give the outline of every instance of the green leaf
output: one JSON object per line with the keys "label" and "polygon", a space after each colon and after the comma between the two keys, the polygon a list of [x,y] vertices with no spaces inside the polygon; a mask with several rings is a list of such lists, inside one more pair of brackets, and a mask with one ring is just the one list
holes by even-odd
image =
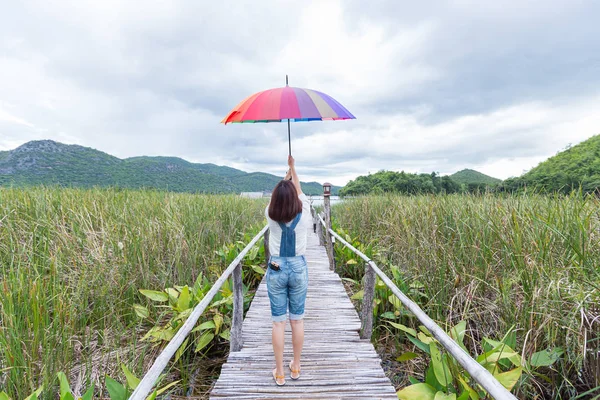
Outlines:
{"label": "green leaf", "polygon": [[420,331],[417,335],[417,338],[424,343],[428,344],[436,342],[434,341],[436,340],[432,338],[432,337],[425,334],[421,332]]}
{"label": "green leaf", "polygon": [[417,333],[415,329],[409,328],[401,324],[396,323],[389,321],[388,322],[388,323],[396,328],[405,332],[415,337],[417,336]]}
{"label": "green leaf", "polygon": [[61,396],[60,399],[61,400],[75,400],[75,399],[72,393],[68,392],[63,395],[65,396]]}
{"label": "green leaf", "polygon": [[121,368],[126,377],[126,380],[128,385],[130,389],[135,390],[138,385],[139,385],[140,381],[140,379],[135,376],[127,367],[125,364],[121,364]]}
{"label": "green leaf", "polygon": [[174,386],[181,381],[179,380],[172,382],[159,389],[158,388],[157,395],[160,395],[170,388]]}
{"label": "green leaf", "polygon": [[251,265],[251,268],[257,273],[262,276],[263,275],[265,275],[265,271],[261,266],[257,265]]}
{"label": "green leaf", "polygon": [[215,335],[213,333],[209,331],[204,333],[199,340],[195,349],[195,353],[200,351],[208,345],[213,339]]}
{"label": "green leaf", "polygon": [[403,400],[434,400],[436,392],[434,388],[429,385],[425,383],[419,383],[407,387],[397,392],[398,399]]}
{"label": "green leaf", "polygon": [[183,311],[189,309],[190,301],[190,297],[189,288],[187,285],[183,287],[179,296],[177,306],[180,311]]}
{"label": "green leaf", "polygon": [[510,391],[514,386],[517,382],[521,376],[522,372],[522,368],[520,367],[514,369],[507,372],[494,374],[494,376],[506,389]]}
{"label": "green leaf", "polygon": [[466,331],[466,321],[461,321],[453,327],[450,331],[450,335],[460,346],[461,344],[464,349],[464,338]]}
{"label": "green leaf", "polygon": [[428,345],[415,338],[411,336],[407,336],[408,339],[420,349],[425,352],[425,353],[430,354],[430,350]]}
{"label": "green leaf", "polygon": [[13,400],[4,392],[0,392],[0,400]]}
{"label": "green leaf", "polygon": [[397,318],[394,312],[392,312],[388,311],[380,315],[381,318],[391,319],[395,319]]}
{"label": "green leaf", "polygon": [[395,359],[397,360],[395,361],[402,362],[403,362],[411,360],[418,357],[419,356],[415,353],[411,352],[408,352],[404,353]]}
{"label": "green leaf", "polygon": [[389,302],[397,309],[398,309],[402,308],[402,304],[400,300],[394,295],[390,295],[388,298]]}
{"label": "green leaf", "polygon": [[185,339],[185,340],[182,344],[178,349],[175,354],[174,361],[173,360],[174,363],[178,361],[185,351],[187,347],[189,341],[189,337]]}
{"label": "green leaf", "polygon": [[208,329],[215,329],[216,327],[215,322],[211,320],[203,323],[197,327],[192,330],[192,332],[200,331]]}
{"label": "green leaf", "polygon": [[230,341],[231,334],[229,329],[225,331],[220,333],[219,336],[224,339],[228,341]]}
{"label": "green leaf", "polygon": [[139,291],[141,294],[154,301],[163,302],[168,300],[168,296],[166,293],[157,291],[147,290],[140,289]]}
{"label": "green leaf", "polygon": [[146,307],[139,304],[134,304],[133,307],[136,314],[136,315],[142,319],[144,319],[148,317],[149,315],[149,311]]}
{"label": "green leaf", "polygon": [[107,376],[105,380],[105,384],[111,400],[127,400],[127,391],[124,385],[121,384],[108,376]]}
{"label": "green leaf", "polygon": [[213,318],[213,320],[215,324],[215,334],[218,334],[223,323],[223,316],[220,314],[215,314]]}
{"label": "green leaf", "polygon": [[465,392],[466,394],[467,392],[467,396],[471,398],[471,400],[474,400],[479,399],[480,396],[478,394],[459,374],[457,377],[458,380],[462,386],[464,390],[464,392],[460,397],[462,398]]}
{"label": "green leaf", "polygon": [[152,394],[147,397],[146,400],[155,400],[158,394],[156,390],[152,392]]}
{"label": "green leaf", "polygon": [[470,393],[466,390],[461,393],[461,395],[456,399],[459,400],[469,400],[470,398]]}
{"label": "green leaf", "polygon": [[446,360],[442,356],[435,342],[429,344],[431,355],[431,360],[436,379],[443,387],[447,387],[452,380],[452,376],[450,371]]}
{"label": "green leaf", "polygon": [[42,386],[35,391],[29,396],[26,398],[24,399],[27,400],[37,400],[40,395],[41,394],[43,390],[43,386]]}
{"label": "green leaf", "polygon": [[562,348],[557,348],[551,351],[547,349],[532,354],[530,361],[530,364],[535,367],[549,366],[553,364],[560,359],[560,357],[564,352]]}
{"label": "green leaf", "polygon": [[93,400],[94,389],[94,385],[92,383],[92,385],[87,391],[81,398],[81,400]]}
{"label": "green leaf", "polygon": [[62,400],[66,393],[71,393],[71,389],[68,380],[66,376],[63,372],[57,372],[57,377],[59,381],[60,387],[60,396],[61,400]]}
{"label": "green leaf", "polygon": [[456,394],[453,393],[447,394],[441,391],[438,391],[435,395],[434,400],[456,400]]}
{"label": "green leaf", "polygon": [[353,259],[349,259],[346,263],[348,265],[353,265],[357,264],[357,261]]}
{"label": "green leaf", "polygon": [[350,299],[355,300],[362,300],[364,297],[364,290],[361,290],[350,297],[352,298]]}
{"label": "green leaf", "polygon": [[412,384],[417,384],[422,383],[419,380],[411,376],[409,376],[409,382]]}

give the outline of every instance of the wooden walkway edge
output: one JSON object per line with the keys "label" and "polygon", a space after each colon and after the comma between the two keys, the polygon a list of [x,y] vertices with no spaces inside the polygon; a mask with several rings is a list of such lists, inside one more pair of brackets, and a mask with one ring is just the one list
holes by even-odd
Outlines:
{"label": "wooden walkway edge", "polygon": [[286,367],[286,385],[280,388],[275,385],[271,372],[275,365],[271,341],[271,320],[269,303],[265,281],[261,282],[243,324],[243,347],[241,351],[231,353],[222,368],[221,373],[210,394],[210,399],[398,399],[394,388],[381,367],[381,360],[369,340],[360,339],[359,332],[361,324],[357,313],[344,288],[340,277],[329,269],[329,264],[325,248],[319,245],[317,236],[309,231],[307,251],[306,255],[309,271],[309,284],[305,312],[305,340],[302,358],[302,377],[296,381],[290,380],[287,365],[292,358],[291,330],[288,322],[286,326],[284,360]]}

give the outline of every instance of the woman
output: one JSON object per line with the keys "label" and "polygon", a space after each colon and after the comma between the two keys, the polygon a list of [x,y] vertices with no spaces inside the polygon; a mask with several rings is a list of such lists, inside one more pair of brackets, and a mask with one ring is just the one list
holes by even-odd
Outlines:
{"label": "woman", "polygon": [[292,329],[293,359],[288,364],[291,379],[295,380],[300,377],[300,361],[304,338],[304,330],[303,317],[308,284],[308,271],[305,256],[308,229],[312,227],[309,201],[302,191],[296,171],[294,158],[290,155],[288,159],[289,170],[284,180],[278,183],[273,191],[270,203],[265,212],[270,230],[269,243],[270,256],[266,277],[273,324],[272,339],[276,367],[273,371],[273,378],[278,386],[285,386],[285,378],[283,361],[284,335],[287,313],[289,304],[289,318]]}

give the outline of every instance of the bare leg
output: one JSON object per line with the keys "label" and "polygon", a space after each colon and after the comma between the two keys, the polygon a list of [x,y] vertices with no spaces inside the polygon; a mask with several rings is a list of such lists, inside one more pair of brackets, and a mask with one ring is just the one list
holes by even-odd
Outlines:
{"label": "bare leg", "polygon": [[[304,325],[303,320],[291,320],[290,322],[292,329],[292,338],[293,350],[294,358],[292,364],[292,369],[296,370],[296,371],[300,370],[300,362],[304,339]],[[292,373],[292,378],[296,379],[299,373]]]}
{"label": "bare leg", "polygon": [[[284,344],[285,321],[281,322],[273,322],[272,337],[273,349],[275,357],[276,364],[276,368],[275,372],[277,376],[284,376],[283,358]],[[277,381],[282,384],[285,379],[281,379]]]}

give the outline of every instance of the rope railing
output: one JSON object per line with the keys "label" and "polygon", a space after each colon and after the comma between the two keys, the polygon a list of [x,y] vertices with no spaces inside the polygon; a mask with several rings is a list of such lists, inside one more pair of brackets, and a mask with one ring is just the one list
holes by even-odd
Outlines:
{"label": "rope railing", "polygon": [[[182,326],[163,350],[158,356],[151,367],[144,376],[130,397],[129,400],[144,400],[151,392],[157,380],[185,339],[189,334],[202,314],[209,305],[216,294],[230,275],[234,274],[234,302],[231,344],[232,351],[238,351],[241,347],[241,325],[243,317],[243,294],[241,284],[241,262],[248,252],[268,230],[268,224],[259,232],[231,263],[214,284],[207,294],[195,308]],[[237,330],[238,334],[234,334]]]}
{"label": "rope railing", "polygon": [[[403,293],[378,267],[375,262],[368,257],[349,243],[332,229],[328,227],[321,215],[315,213],[318,217],[322,226],[328,234],[336,238],[341,243],[348,248],[365,261],[372,271],[380,277],[380,278],[405,307],[413,313],[417,318],[432,334],[439,342],[473,378],[482,387],[496,400],[516,400],[516,397],[501,384],[491,373],[475,360],[465,351],[414,302]],[[371,308],[367,307],[371,311],[363,312],[363,329],[367,329],[368,333],[367,338],[370,338],[370,334],[372,329],[372,303],[373,293],[367,293],[367,291],[374,291],[374,279],[368,284],[368,276],[365,285],[364,295],[364,299],[371,299]],[[367,318],[370,318],[367,324],[364,323]],[[325,243],[331,243],[330,239]],[[369,269],[365,271],[368,273]]]}

